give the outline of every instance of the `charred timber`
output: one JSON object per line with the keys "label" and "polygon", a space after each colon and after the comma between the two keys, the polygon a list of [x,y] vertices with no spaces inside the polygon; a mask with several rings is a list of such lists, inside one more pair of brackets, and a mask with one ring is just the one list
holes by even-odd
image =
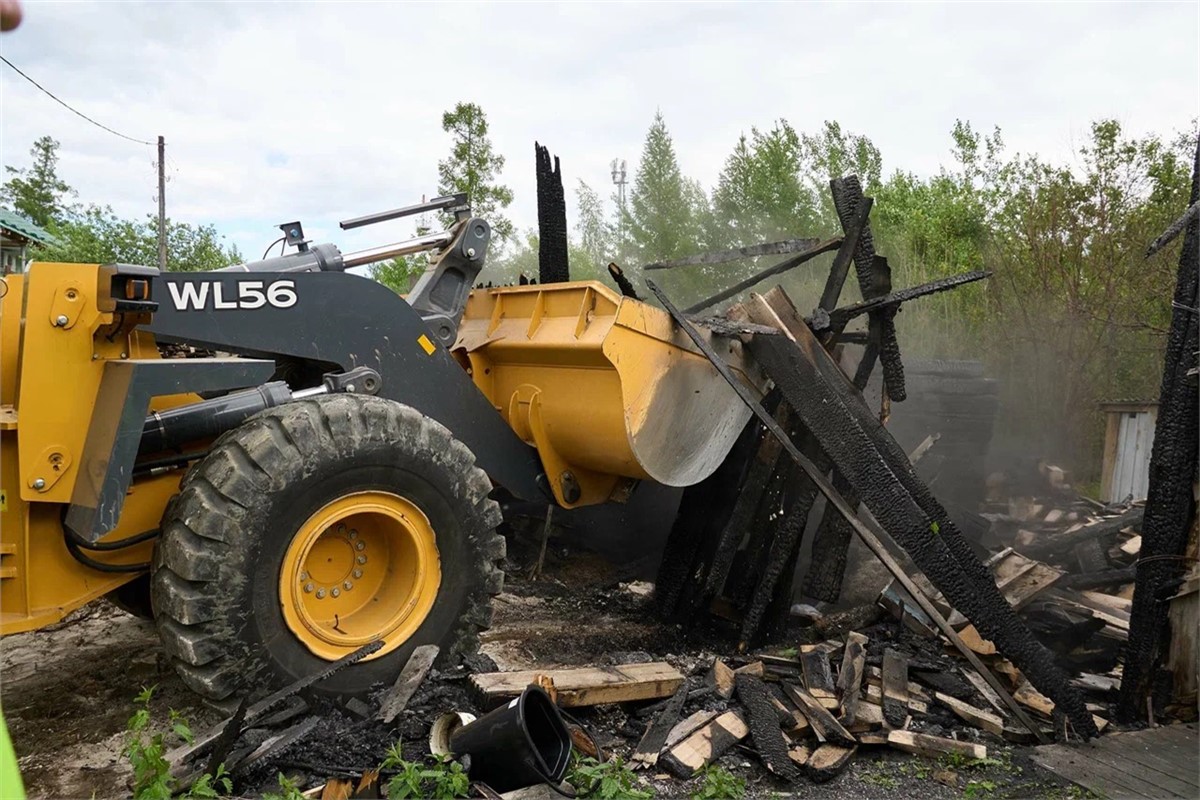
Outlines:
{"label": "charred timber", "polygon": [[663,262],[657,262],[646,265],[644,270],[660,270],[682,267],[720,264],[748,258],[772,255],[783,255],[810,250],[819,244],[820,240],[815,238],[796,238],[721,251],[700,254]]}
{"label": "charred timber", "polygon": [[538,247],[539,283],[544,284],[569,281],[568,245],[565,200],[559,159],[556,155],[552,161],[547,148],[535,142],[537,197],[539,233]]}
{"label": "charred timber", "polygon": [[[1159,409],[1149,468],[1149,480],[1136,580],[1130,617],[1130,628],[1117,719],[1127,723],[1141,716],[1154,679],[1155,669],[1167,647],[1169,604],[1159,601],[1163,586],[1178,579],[1186,563],[1183,558],[1196,512],[1193,484],[1197,474],[1198,406],[1197,383],[1187,375],[1196,364],[1198,345],[1198,274],[1200,270],[1200,217],[1192,216],[1186,227],[1180,259],[1160,391]],[[1200,201],[1200,140],[1195,153],[1190,203]]]}

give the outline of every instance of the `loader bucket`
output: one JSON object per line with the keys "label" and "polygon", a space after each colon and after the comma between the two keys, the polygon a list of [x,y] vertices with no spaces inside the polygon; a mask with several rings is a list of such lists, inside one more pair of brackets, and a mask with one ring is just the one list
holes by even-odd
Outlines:
{"label": "loader bucket", "polygon": [[[717,469],[749,418],[749,411],[664,310],[620,295],[597,281],[476,289],[470,297],[453,351],[474,381],[518,434],[537,449],[558,502],[570,508],[619,498],[634,480],[648,479],[674,488],[696,484]],[[748,385],[760,393],[767,382],[761,371],[747,360],[737,339],[712,337],[711,343]]]}

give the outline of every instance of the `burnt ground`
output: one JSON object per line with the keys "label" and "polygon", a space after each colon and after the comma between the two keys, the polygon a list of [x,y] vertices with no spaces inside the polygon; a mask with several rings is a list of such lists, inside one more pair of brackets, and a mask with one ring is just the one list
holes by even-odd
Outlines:
{"label": "burnt ground", "polygon": [[[340,772],[357,772],[377,766],[389,745],[400,739],[407,759],[427,753],[428,726],[437,715],[450,710],[481,713],[466,683],[470,671],[666,660],[698,681],[717,655],[738,663],[725,639],[710,631],[686,636],[681,628],[657,622],[651,611],[648,584],[625,580],[629,574],[596,556],[550,546],[542,576],[526,577],[536,549],[527,539],[511,541],[506,592],[498,598],[494,627],[483,636],[482,655],[449,673],[432,672],[391,731],[332,707],[323,708],[320,731],[242,776],[238,792],[246,797],[274,789],[277,772],[286,772],[313,786]],[[128,797],[130,771],[121,751],[136,695],[145,686],[157,686],[152,706],[158,730],[165,728],[168,707],[183,713],[197,731],[215,723],[221,717],[188,692],[166,663],[152,626],[101,601],[48,630],[6,637],[0,643],[0,669],[3,708],[30,798]],[[1027,748],[1006,744],[943,715],[931,714],[913,729],[985,742],[990,750],[988,763],[972,765],[920,758],[885,748],[862,748],[846,772],[823,785],[803,779],[791,786],[769,775],[748,743],[725,754],[719,764],[746,781],[747,796],[870,798],[905,796],[937,798],[1080,797],[1084,794],[1030,762]],[[650,718],[637,713],[647,704],[625,704],[573,711],[607,753],[629,757]],[[945,658],[925,641],[913,638],[888,621],[868,630],[874,650],[886,643],[921,659]],[[638,774],[662,797],[683,797],[698,788],[699,780],[681,781],[653,768]],[[858,582],[871,583],[871,566],[867,565]],[[687,705],[687,714],[712,698]]]}

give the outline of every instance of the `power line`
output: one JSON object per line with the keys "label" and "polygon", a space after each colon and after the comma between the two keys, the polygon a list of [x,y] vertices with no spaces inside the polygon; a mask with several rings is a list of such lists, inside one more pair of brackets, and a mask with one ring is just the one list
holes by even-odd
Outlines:
{"label": "power line", "polygon": [[6,58],[0,55],[0,60],[6,64],[44,93],[69,110],[92,124],[124,139],[147,146],[155,146],[154,142],[139,140],[116,131],[100,123],[77,110],[40,85]]}

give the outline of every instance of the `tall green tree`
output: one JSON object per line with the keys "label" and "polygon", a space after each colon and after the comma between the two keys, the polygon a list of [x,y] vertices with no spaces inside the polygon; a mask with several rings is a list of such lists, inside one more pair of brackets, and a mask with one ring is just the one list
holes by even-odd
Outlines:
{"label": "tall green tree", "polygon": [[489,128],[485,113],[477,104],[460,102],[451,110],[444,113],[442,119],[443,130],[451,135],[451,154],[438,164],[439,181],[438,190],[443,195],[466,191],[474,213],[488,221],[497,237],[505,241],[513,235],[513,225],[501,212],[511,204],[513,197],[511,190],[498,182],[505,163],[504,157],[495,152],[488,134]]}
{"label": "tall green tree", "polygon": [[647,135],[638,169],[623,213],[623,232],[628,238],[623,256],[628,260],[643,263],[686,255],[699,251],[703,247],[699,201],[703,194],[695,184],[689,185],[681,173],[672,141],[661,112],[657,112]]}
{"label": "tall green tree", "polygon": [[802,178],[805,168],[805,152],[800,137],[787,121],[781,119],[767,132],[752,127],[749,139],[743,135],[726,161],[713,194],[714,235],[723,247],[742,246],[773,238],[814,233],[817,222],[817,205],[810,187]]}
{"label": "tall green tree", "polygon": [[76,195],[75,191],[56,174],[59,142],[48,136],[42,136],[35,141],[30,150],[32,165],[27,168],[4,167],[9,177],[0,190],[0,199],[6,206],[44,228],[50,228],[54,223],[63,219],[69,210],[67,199]]}

